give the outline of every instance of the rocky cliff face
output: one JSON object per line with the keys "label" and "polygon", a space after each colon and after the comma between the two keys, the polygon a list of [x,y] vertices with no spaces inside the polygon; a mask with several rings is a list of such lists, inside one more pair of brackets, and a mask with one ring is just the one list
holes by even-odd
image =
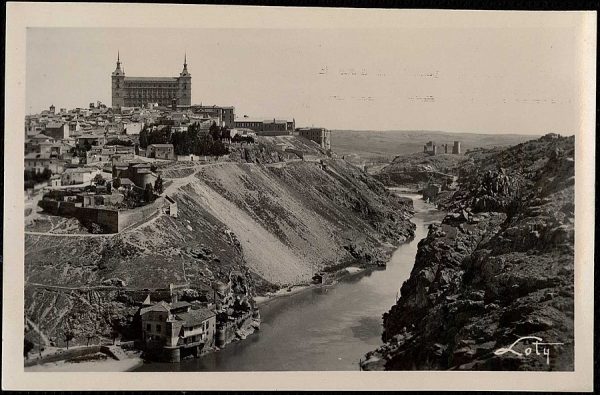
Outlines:
{"label": "rocky cliff face", "polygon": [[[191,163],[173,163],[160,167],[168,195],[178,202],[178,218],[162,213],[137,226],[115,235],[79,235],[25,234],[25,316],[31,340],[45,339],[45,344],[64,346],[63,334],[67,328],[77,333],[74,343],[86,343],[88,334],[108,338],[114,329],[126,336],[134,336],[125,329],[133,323],[136,306],[150,292],[159,293],[171,284],[186,285],[185,293],[187,300],[202,302],[211,298],[210,285],[214,279],[223,279],[232,269],[246,273],[253,294],[259,294],[288,285],[309,282],[313,272],[348,264],[371,265],[384,258],[386,246],[397,244],[414,236],[414,226],[410,221],[411,207],[403,200],[388,193],[382,184],[347,162],[322,156],[318,160],[281,162],[280,148],[267,139],[251,149],[252,155],[237,157],[238,161],[205,164]],[[308,151],[308,143],[290,138],[279,138],[275,143]],[[53,216],[53,229],[64,229]]]}
{"label": "rocky cliff face", "polygon": [[[427,237],[419,243],[415,264],[409,279],[402,285],[400,298],[384,317],[383,346],[367,355],[362,368],[396,370],[420,369],[513,370],[573,370],[574,264],[574,138],[549,135],[508,149],[479,151],[471,156],[460,177],[460,187],[446,207],[449,212],[441,224],[431,226]],[[495,350],[508,347],[524,336],[513,348],[519,355],[510,351],[498,356]],[[537,337],[539,343],[564,343],[550,346],[538,346],[539,356],[534,343]],[[547,347],[550,356],[542,355]],[[529,346],[533,354],[525,355]]]}

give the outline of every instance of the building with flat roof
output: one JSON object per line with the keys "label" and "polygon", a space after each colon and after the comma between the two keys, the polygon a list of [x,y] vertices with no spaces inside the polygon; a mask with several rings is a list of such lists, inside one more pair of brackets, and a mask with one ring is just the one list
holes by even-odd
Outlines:
{"label": "building with flat roof", "polygon": [[272,136],[283,135],[289,135],[295,130],[295,120],[275,119],[277,118],[269,119],[255,119],[244,117],[245,118],[236,119],[234,123],[236,129],[248,129],[252,130],[259,135],[268,135]]}
{"label": "building with flat roof", "polygon": [[70,130],[69,128],[69,124],[65,122],[50,122],[45,126],[44,134],[58,140],[69,138],[69,134]]}
{"label": "building with flat roof", "polygon": [[123,107],[144,107],[151,103],[156,103],[161,106],[184,105],[188,106],[191,105],[191,75],[187,69],[187,56],[184,57],[184,66],[182,71],[178,77],[127,77],[124,71],[121,67],[120,57],[118,53],[116,69],[112,74],[112,107],[118,108]]}
{"label": "building with flat roof", "polygon": [[146,151],[146,156],[150,158],[162,159],[169,160],[175,160],[175,155],[174,148],[173,144],[149,144]]}
{"label": "building with flat roof", "polygon": [[218,106],[194,105],[190,107],[194,114],[198,114],[205,118],[219,119],[218,126],[223,126],[230,129],[235,127],[235,108],[231,106]]}
{"label": "building with flat roof", "polygon": [[324,128],[299,128],[298,131],[298,135],[313,141],[320,145],[323,149],[327,150],[331,150],[331,132]]}

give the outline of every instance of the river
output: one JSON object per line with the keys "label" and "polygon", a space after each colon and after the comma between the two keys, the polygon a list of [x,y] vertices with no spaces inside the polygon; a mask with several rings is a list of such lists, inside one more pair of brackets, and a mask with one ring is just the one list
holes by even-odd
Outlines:
{"label": "river", "polygon": [[414,263],[418,242],[426,236],[428,224],[442,220],[443,213],[426,203],[416,194],[397,192],[414,200],[415,214],[412,220],[416,225],[415,237],[411,242],[401,245],[393,254],[385,270],[365,271],[345,278],[335,285],[327,288],[311,288],[295,294],[274,299],[261,306],[261,329],[244,340],[229,344],[221,351],[208,354],[198,359],[187,360],[177,364],[159,363],[145,363],[135,371],[300,371],[321,370],[338,371],[359,370],[358,361],[367,352],[376,348],[381,344],[382,316],[394,304],[402,283],[408,278]]}

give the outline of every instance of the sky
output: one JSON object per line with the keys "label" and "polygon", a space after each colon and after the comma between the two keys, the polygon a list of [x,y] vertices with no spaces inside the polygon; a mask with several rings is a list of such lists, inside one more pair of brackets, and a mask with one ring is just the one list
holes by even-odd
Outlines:
{"label": "sky", "polygon": [[181,72],[185,53],[192,78],[192,103],[236,106],[236,117],[295,118],[297,126],[318,126],[333,129],[374,130],[440,130],[454,132],[540,134],[551,132],[574,135],[579,123],[580,62],[577,29],[567,26],[528,26],[522,23],[509,28],[485,27],[481,23],[473,27],[423,25],[397,28],[275,29],[263,28],[191,29],[121,28],[28,28],[26,55],[26,113],[37,113],[53,104],[58,108],[84,107],[98,100],[111,105],[110,74],[114,70],[118,51],[126,76],[176,76]]}

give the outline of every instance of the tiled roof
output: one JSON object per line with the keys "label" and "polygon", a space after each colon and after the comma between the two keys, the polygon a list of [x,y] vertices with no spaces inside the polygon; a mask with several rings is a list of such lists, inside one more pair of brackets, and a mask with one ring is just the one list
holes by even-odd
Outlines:
{"label": "tiled roof", "polygon": [[140,315],[142,315],[146,313],[146,312],[155,311],[164,311],[168,312],[170,311],[169,306],[169,304],[163,301],[160,302],[154,305],[144,308],[143,307],[140,311]]}
{"label": "tiled roof", "polygon": [[133,82],[138,81],[147,81],[166,82],[174,82],[178,81],[176,77],[125,77],[125,81],[129,81]]}
{"label": "tiled roof", "polygon": [[200,324],[210,318],[217,314],[213,311],[205,308],[201,308],[196,310],[191,310],[185,313],[181,313],[177,314],[177,317],[185,322],[183,327],[188,327]]}
{"label": "tiled roof", "polygon": [[91,173],[95,170],[87,168],[68,168],[66,169],[65,169],[64,173]]}
{"label": "tiled roof", "polygon": [[192,305],[188,302],[182,301],[177,301],[179,302],[171,303],[171,309],[175,309],[185,307],[191,306]]}
{"label": "tiled roof", "polygon": [[32,135],[31,139],[53,139],[53,138],[48,136],[44,134],[38,134],[33,136]]}
{"label": "tiled roof", "polygon": [[235,119],[235,122],[257,122],[261,123],[264,122],[264,119],[250,118],[238,118],[240,119]]}

